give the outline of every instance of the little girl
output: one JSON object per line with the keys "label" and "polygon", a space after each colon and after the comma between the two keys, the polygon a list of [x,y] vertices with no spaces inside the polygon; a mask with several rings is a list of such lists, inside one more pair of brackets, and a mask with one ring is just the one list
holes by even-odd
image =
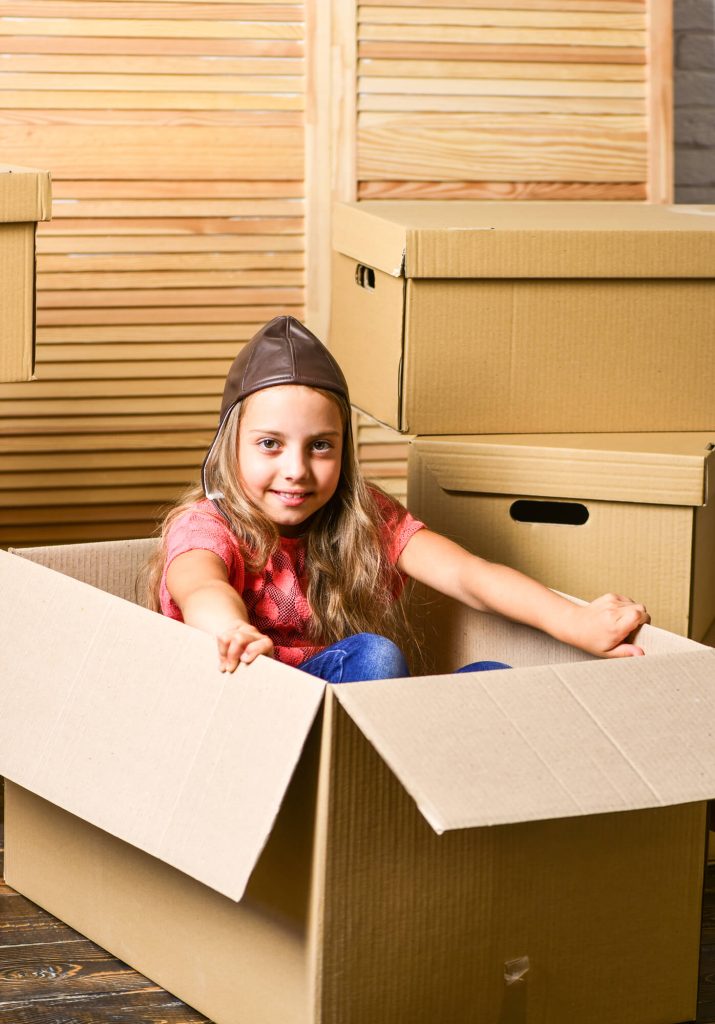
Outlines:
{"label": "little girl", "polygon": [[[294,317],[278,316],[260,330],[236,358],[227,376],[218,429],[202,468],[202,483],[165,520],[160,548],[150,569],[151,604],[165,614],[216,635],[220,669],[229,672],[265,654],[334,683],[410,675],[401,647],[413,641],[401,596],[407,576],[480,610],[495,612],[537,628],[597,656],[616,657],[644,654],[626,637],[649,618],[644,607],[618,595],[606,595],[585,606],[575,605],[516,570],[485,561],[425,527],[392,498],[364,481],[356,462],[352,440],[348,387],[340,368],[323,344]],[[480,663],[467,669],[498,666]]]}

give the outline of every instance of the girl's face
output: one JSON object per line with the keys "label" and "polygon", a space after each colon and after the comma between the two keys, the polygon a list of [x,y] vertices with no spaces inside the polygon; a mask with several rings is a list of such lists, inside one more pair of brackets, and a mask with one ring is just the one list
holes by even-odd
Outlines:
{"label": "girl's face", "polygon": [[238,438],[239,478],[246,494],[277,527],[282,536],[298,536],[307,520],[330,500],[337,488],[341,472],[343,441],[343,423],[337,404],[316,390],[300,385],[285,385],[264,389],[249,396],[243,403]]}

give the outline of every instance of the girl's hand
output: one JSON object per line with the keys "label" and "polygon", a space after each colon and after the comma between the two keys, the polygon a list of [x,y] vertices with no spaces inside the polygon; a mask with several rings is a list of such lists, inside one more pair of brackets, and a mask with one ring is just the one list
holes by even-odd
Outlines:
{"label": "girl's hand", "polygon": [[250,664],[259,655],[274,657],[274,645],[269,637],[261,633],[248,622],[239,622],[220,633],[217,638],[219,657],[219,667],[222,672],[234,672],[239,663]]}
{"label": "girl's hand", "polygon": [[629,636],[642,624],[650,622],[650,617],[643,605],[621,595],[608,593],[583,606],[574,606],[573,631],[573,638],[570,642],[588,652],[595,655],[608,658],[635,656],[641,656],[645,653],[641,647],[628,641]]}

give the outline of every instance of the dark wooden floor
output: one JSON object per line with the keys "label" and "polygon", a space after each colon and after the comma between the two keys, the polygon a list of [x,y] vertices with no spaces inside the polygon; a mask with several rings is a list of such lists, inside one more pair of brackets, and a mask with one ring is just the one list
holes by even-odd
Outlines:
{"label": "dark wooden floor", "polygon": [[[206,1024],[207,1019],[155,985],[147,979],[0,882],[0,1024]],[[705,895],[701,951],[700,993],[697,1024],[715,1024],[715,863],[708,870]],[[2,873],[2,831],[0,826],[0,877]]]}

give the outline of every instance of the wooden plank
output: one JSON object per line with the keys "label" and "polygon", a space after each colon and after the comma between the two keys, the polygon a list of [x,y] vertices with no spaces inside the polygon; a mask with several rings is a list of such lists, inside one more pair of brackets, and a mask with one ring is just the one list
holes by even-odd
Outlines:
{"label": "wooden plank", "polygon": [[301,247],[304,225],[303,217],[262,219],[245,217],[237,219],[207,218],[202,219],[184,218],[128,218],[120,220],[115,218],[73,219],[42,222],[38,227],[38,238],[42,235],[50,237],[59,235],[66,239],[76,236],[83,238],[98,236],[105,238],[110,234],[129,237],[135,247],[140,239],[149,236],[160,236],[147,238],[147,249],[159,242],[163,237],[174,235],[177,241],[186,240],[196,236],[216,238],[226,235],[264,235],[273,237],[278,233],[299,236]]}
{"label": "wooden plank", "polygon": [[219,103],[222,94],[239,102],[243,93],[261,94],[272,93],[302,93],[304,89],[304,75],[298,74],[278,76],[265,74],[261,75],[223,75],[219,78],[200,74],[171,75],[158,73],[141,75],[133,74],[91,74],[76,68],[75,73],[19,73],[4,70],[4,63],[0,71],[0,86],[4,91],[27,90],[34,95],[43,91],[95,91],[107,96],[106,106],[113,106],[113,95],[135,92],[143,94],[158,93],[171,93],[177,97],[177,106],[180,96],[190,96],[194,93],[212,96]]}
{"label": "wooden plank", "polygon": [[360,181],[358,191],[358,199],[415,199],[502,200],[643,201],[647,199],[647,187],[645,182],[631,183],[598,182],[590,183],[528,181],[524,182],[484,181],[376,181]]}
{"label": "wooden plank", "polygon": [[442,116],[419,114],[410,122],[405,114],[399,121],[392,115],[361,115],[358,132],[359,144],[359,176],[361,180],[382,180],[386,177],[419,180],[438,176],[446,180],[486,180],[589,181],[642,182],[646,180],[646,125],[643,118],[574,116],[536,113],[527,118],[517,115],[483,115],[477,124],[460,122],[456,114],[447,127]]}
{"label": "wooden plank", "polygon": [[405,40],[363,40],[358,46],[358,54],[361,59],[387,58],[436,60],[440,59],[476,61],[521,62],[589,63],[646,64],[646,54],[643,46],[568,45],[526,44],[509,43],[505,45],[477,43],[464,41],[446,42]]}
{"label": "wooden plank", "polygon": [[174,38],[195,40],[214,39],[264,39],[299,40],[303,38],[303,26],[300,21],[279,23],[263,20],[173,20],[165,19],[160,20],[123,18],[45,18],[25,17],[14,19],[0,16],[0,24],[3,34],[8,36],[105,37],[111,36],[120,39],[137,37],[161,40]]}
{"label": "wooden plank", "polygon": [[245,94],[236,92],[227,94],[201,93],[163,93],[154,91],[140,92],[82,92],[79,81],[77,90],[69,92],[49,90],[43,92],[7,90],[0,93],[0,106],[7,109],[91,109],[102,110],[108,107],[125,110],[286,110],[302,110],[305,104],[302,95],[261,93]]}
{"label": "wooden plank", "polygon": [[462,79],[478,78],[531,80],[546,79],[553,81],[566,80],[593,82],[646,81],[646,71],[644,65],[590,64],[586,63],[566,64],[529,62],[483,61],[418,60],[360,59],[357,69],[362,83],[373,77],[388,78]]}
{"label": "wooden plank", "polygon": [[124,177],[132,179],[246,179],[295,180],[303,175],[303,131],[299,128],[262,128],[237,134],[233,129],[220,127],[209,128],[173,126],[162,132],[146,125],[108,126],[99,124],[92,126],[53,125],[18,127],[0,126],[0,150],[8,163],[29,166],[41,165],[51,170],[53,176],[77,179],[117,178],[117,153],[122,152]]}
{"label": "wooden plank", "polygon": [[234,320],[228,323],[201,324],[197,323],[155,324],[121,324],[108,326],[94,325],[45,326],[38,329],[38,358],[42,357],[41,352],[48,346],[70,342],[87,345],[107,342],[126,343],[155,341],[165,343],[188,342],[194,345],[212,341],[229,341],[238,343],[251,337],[265,321],[264,310],[261,317],[250,323]]}
{"label": "wooden plank", "polygon": [[198,0],[191,2],[177,2],[173,0],[142,2],[134,0],[63,0],[32,0],[31,6],[17,0],[3,0],[2,13],[3,17],[34,18],[65,18],[122,19],[128,16],[137,19],[203,19],[226,19],[231,18],[248,21],[299,21],[301,17],[300,7],[296,4],[275,2],[255,3],[244,3],[227,0],[223,3]]}
{"label": "wooden plank", "polygon": [[[144,457],[163,460],[165,453],[183,452],[200,460],[213,438],[218,417],[217,412],[211,420],[211,427],[201,430],[184,428],[172,420],[173,426],[169,430],[166,417],[155,417],[144,430],[132,430],[133,424],[118,420],[116,428],[109,434],[97,429],[97,421],[93,422],[91,430],[85,425],[85,433],[56,433],[51,437],[44,433],[11,434],[5,431],[0,436],[0,452],[4,463],[11,464],[11,459],[53,459],[59,457],[86,459],[95,451],[98,458],[127,455],[139,463]],[[24,423],[23,428],[29,429],[32,423]],[[101,422],[106,426],[106,418]]]}
{"label": "wooden plank", "polygon": [[133,199],[174,200],[190,198],[200,200],[215,198],[225,200],[232,198],[238,199],[293,198],[304,198],[304,185],[302,180],[264,181],[167,181],[155,180],[108,180],[96,181],[59,179],[53,182],[53,201],[59,199],[100,199],[104,200]]}
{"label": "wooden plank", "polygon": [[360,23],[373,25],[384,24],[414,25],[445,26],[449,25],[490,27],[507,26],[521,28],[531,27],[540,29],[565,28],[625,31],[643,31],[646,27],[646,15],[643,9],[636,12],[617,11],[607,12],[566,9],[495,8],[485,2],[485,6],[475,5],[470,8],[433,5],[424,9],[418,6],[358,6],[358,18]]}
{"label": "wooden plank", "polygon": [[[111,432],[121,436],[121,444],[126,445],[126,437],[129,432],[152,447],[158,447],[162,433],[167,433],[175,440],[184,433],[207,430],[215,431],[218,418],[216,410],[202,411],[186,410],[180,413],[164,410],[138,414],[130,417],[114,412],[108,414],[104,409],[90,419],[77,415],[73,409],[68,409],[63,416],[61,426],[62,432],[90,438]],[[41,445],[47,445],[57,427],[57,420],[39,412],[33,407],[32,414],[21,417],[6,415],[4,403],[0,408],[0,451],[6,450],[16,437],[30,444],[34,438]]]}
{"label": "wooden plank", "polygon": [[[93,450],[77,449],[70,452],[61,451],[6,454],[2,456],[2,471],[14,474],[20,482],[29,480],[31,475],[48,473],[63,474],[70,470],[93,471],[107,471],[155,467],[158,463],[163,467],[189,467],[193,472],[199,466],[212,437],[207,436],[206,446],[195,450],[187,449],[154,448],[143,450]],[[45,476],[40,476],[39,480],[41,485]]]}
{"label": "wooden plank", "polygon": [[[296,304],[302,301],[303,288],[275,287],[232,287],[207,289],[181,288],[122,290],[59,291],[53,292],[45,289],[39,292],[37,297],[38,321],[53,309],[88,311],[93,307],[114,307],[136,310],[140,307],[185,306],[200,306],[205,303],[214,307],[224,305],[237,306]],[[141,316],[146,315],[146,311],[141,309]]]}
{"label": "wooden plank", "polygon": [[36,247],[39,258],[52,254],[92,254],[111,256],[122,254],[138,255],[161,254],[187,254],[224,255],[235,254],[239,257],[255,253],[258,258],[281,252],[295,256],[304,252],[304,243],[299,234],[266,234],[260,235],[238,234],[231,235],[217,234],[192,235],[181,233],[174,235],[147,235],[109,234],[93,235],[74,233],[66,235],[58,231],[54,235],[40,231],[37,235]]}
{"label": "wooden plank", "polygon": [[84,395],[68,396],[62,388],[62,397],[42,399],[35,399],[31,404],[25,396],[15,399],[3,398],[3,415],[11,419],[27,417],[46,417],[50,419],[50,429],[57,423],[57,417],[63,418],[63,429],[65,429],[64,416],[77,415],[90,417],[102,414],[122,415],[126,417],[125,423],[136,416],[175,413],[188,414],[192,413],[207,414],[214,417],[223,381],[215,387],[214,395],[197,396],[192,394],[171,395],[129,396],[104,395],[98,398],[82,397]]}
{"label": "wooden plank", "polygon": [[103,254],[80,253],[74,252],[64,255],[39,255],[37,259],[37,272],[45,280],[51,282],[51,275],[59,273],[68,280],[74,273],[99,272],[122,273],[131,272],[151,273],[157,271],[227,271],[238,272],[280,270],[302,270],[305,262],[303,252],[279,252],[220,253],[214,252],[192,253],[135,253]]}
{"label": "wooden plank", "polygon": [[[21,400],[27,408],[39,409],[47,401],[56,400],[64,404],[61,408],[67,408],[78,400],[104,398],[125,401],[128,408],[133,401],[161,393],[161,398],[171,403],[175,396],[210,396],[213,403],[223,390],[225,371],[219,368],[213,376],[171,377],[158,375],[154,378],[148,377],[127,377],[119,383],[104,376],[92,379],[37,380],[32,382],[32,394],[30,398],[26,382],[0,384],[0,394],[3,415],[13,415],[7,411],[15,400]],[[34,415],[43,415],[38,411]]]}
{"label": "wooden plank", "polygon": [[[159,110],[117,110],[103,109],[100,114],[93,110],[69,108],[60,110],[44,109],[40,110],[28,109],[17,111],[9,109],[0,109],[0,125],[9,127],[48,126],[55,125],[77,127],[91,127],[99,123],[105,126],[130,127],[151,127],[156,131],[175,127],[178,123],[181,127],[216,128],[230,128],[234,131],[243,130],[255,131],[267,128],[289,128],[303,125],[303,114],[299,111],[203,110],[183,111],[171,116]],[[109,179],[116,178],[116,174],[105,176]],[[63,175],[69,179],[73,175]]]}
{"label": "wooden plank", "polygon": [[[486,0],[483,6],[493,9],[510,9],[544,11],[588,11],[641,12],[646,8],[647,0]],[[390,7],[420,8],[424,7],[435,8],[437,0],[390,0]],[[449,0],[449,7],[455,8],[464,7],[475,7],[475,0]],[[361,7],[367,8],[384,6],[385,0],[361,0]]]}
{"label": "wooden plank", "polygon": [[198,478],[200,460],[195,460],[189,465],[168,466],[163,463],[142,467],[105,466],[92,469],[75,465],[68,470],[54,469],[43,469],[36,472],[13,472],[3,466],[3,471],[0,475],[0,504],[6,503],[11,496],[2,493],[8,491],[27,496],[41,493],[46,489],[48,493],[48,503],[54,504],[56,496],[66,503],[68,494],[74,500],[80,500],[81,490],[111,488],[113,492],[128,490],[135,494],[137,488],[176,486],[184,487]]}
{"label": "wooden plank", "polygon": [[[163,305],[170,301],[181,301],[178,296],[165,295],[163,290],[183,289],[184,301],[189,304],[222,302],[232,304],[244,294],[234,290],[269,286],[297,288],[304,284],[303,270],[169,271],[82,272],[78,268],[75,272],[43,274],[37,276],[39,291],[38,305],[43,307],[58,306],[117,304],[126,296],[127,301],[135,301],[135,294],[141,304]],[[161,290],[161,294],[151,294],[156,290]]]}
{"label": "wooden plank", "polygon": [[555,98],[545,95],[536,97],[521,95],[479,95],[475,96],[453,95],[414,95],[393,94],[389,95],[363,95],[358,100],[358,113],[371,111],[428,113],[438,111],[449,112],[508,113],[521,114],[528,113],[551,114],[597,114],[606,117],[631,114],[645,115],[645,99],[627,99],[600,97],[560,96]]}
{"label": "wooden plank", "polygon": [[645,47],[647,34],[642,30],[598,30],[522,28],[516,27],[482,27],[435,25],[379,25],[362,23],[358,29],[358,39],[362,41],[439,42],[446,43],[451,42],[473,44],[552,46],[589,47]]}
{"label": "wooden plank", "polygon": [[646,82],[598,81],[540,78],[528,80],[522,78],[500,78],[496,76],[485,79],[464,78],[445,76],[440,77],[368,77],[359,79],[358,89],[363,95],[388,94],[403,96],[418,95],[422,97],[440,95],[475,97],[479,96],[582,97],[609,97],[646,99]]}
{"label": "wooden plank", "polygon": [[[60,382],[68,386],[55,389],[59,397],[76,389],[77,382],[88,382],[84,393],[93,393],[97,387],[116,393],[117,389],[116,381],[132,381],[129,387],[133,393],[137,381],[152,382],[148,389],[156,390],[156,381],[184,381],[183,388],[192,387],[196,379],[206,378],[212,380],[211,391],[215,390],[218,382],[223,380],[237,351],[238,345],[235,350],[218,358],[213,358],[194,351],[193,358],[180,358],[165,360],[134,360],[130,357],[111,360],[94,360],[92,351],[85,351],[84,356],[74,361],[42,361],[42,372],[38,374],[38,381],[47,386]],[[42,397],[38,389],[33,386],[33,396]]]}
{"label": "wooden plank", "polygon": [[[241,346],[241,342],[232,340],[211,342],[154,342],[114,344],[98,344],[89,342],[70,344],[41,345],[38,355],[38,367],[42,367],[41,379],[45,379],[45,373],[51,372],[57,375],[64,364],[101,364],[114,365],[119,359],[118,366],[124,366],[124,362],[139,362],[138,373],[145,361],[152,365],[155,360],[165,360],[169,363],[188,359],[203,360],[221,359],[225,368],[225,362],[234,358]],[[71,377],[75,367],[65,367],[66,376]]]}
{"label": "wooden plank", "polygon": [[302,57],[263,57],[259,56],[223,57],[220,61],[200,54],[183,56],[159,54],[148,56],[119,54],[98,56],[91,54],[44,54],[4,53],[2,66],[5,71],[16,73],[40,73],[48,76],[55,73],[77,75],[165,75],[215,77],[247,75],[305,75],[306,63]]}
{"label": "wooden plank", "polygon": [[261,198],[240,199],[236,198],[215,199],[185,198],[110,198],[94,199],[53,197],[53,221],[69,218],[75,219],[86,217],[95,220],[99,217],[105,218],[202,217],[274,217],[289,218],[304,215],[304,201],[302,197],[281,199]]}
{"label": "wooden plank", "polygon": [[102,37],[17,35],[10,36],[3,34],[2,53],[52,54],[129,55],[154,55],[159,57],[187,55],[212,56],[241,56],[302,57],[304,53],[303,41],[288,39],[255,39],[215,38],[208,41],[204,39],[180,38]]}
{"label": "wooden plank", "polygon": [[176,307],[178,306],[137,308],[125,307],[57,309],[38,310],[37,321],[39,326],[52,325],[75,325],[166,324],[232,324],[256,320],[262,323],[277,315],[293,315],[300,319],[303,314],[302,303],[286,304],[275,299],[262,305]]}

